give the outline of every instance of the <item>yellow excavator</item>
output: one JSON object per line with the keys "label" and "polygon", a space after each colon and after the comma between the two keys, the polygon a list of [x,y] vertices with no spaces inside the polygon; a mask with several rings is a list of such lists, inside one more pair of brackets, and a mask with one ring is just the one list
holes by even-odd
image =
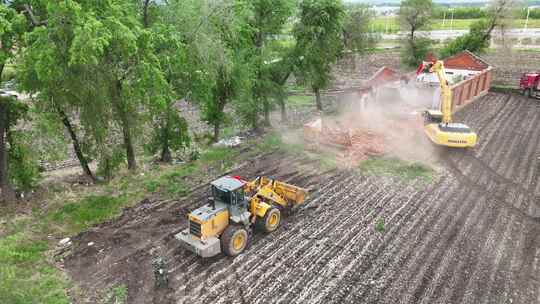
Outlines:
{"label": "yellow excavator", "polygon": [[465,124],[452,122],[452,92],[446,79],[443,61],[437,60],[427,65],[429,72],[437,75],[441,89],[440,110],[428,110],[424,112],[425,123],[424,130],[431,141],[438,145],[461,148],[474,147],[477,141],[477,134],[474,132]]}
{"label": "yellow excavator", "polygon": [[250,242],[253,228],[257,227],[267,233],[275,231],[281,223],[281,210],[286,210],[303,203],[307,195],[307,190],[299,187],[265,177],[259,177],[252,181],[245,181],[237,176],[225,176],[213,181],[210,185],[211,195],[207,204],[193,211],[188,214],[189,224],[188,228],[175,235],[184,248],[197,254],[202,257],[212,257],[222,252],[229,256],[235,256],[243,252]]}

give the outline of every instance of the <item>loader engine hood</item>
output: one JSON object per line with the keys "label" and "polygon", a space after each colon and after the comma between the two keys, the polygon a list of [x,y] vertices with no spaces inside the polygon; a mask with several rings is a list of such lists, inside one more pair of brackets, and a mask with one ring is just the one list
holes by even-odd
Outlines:
{"label": "loader engine hood", "polygon": [[208,204],[197,209],[191,212],[190,216],[190,220],[192,219],[199,222],[199,223],[203,223],[209,220],[214,216],[227,209],[226,205],[220,202],[215,202],[215,208],[212,206]]}

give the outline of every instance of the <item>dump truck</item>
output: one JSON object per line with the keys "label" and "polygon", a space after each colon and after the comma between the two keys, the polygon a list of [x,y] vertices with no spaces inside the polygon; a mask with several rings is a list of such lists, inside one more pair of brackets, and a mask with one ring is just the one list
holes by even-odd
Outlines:
{"label": "dump truck", "polygon": [[534,98],[540,98],[540,72],[527,72],[529,73],[524,73],[520,79],[520,88],[525,96],[527,97]]}
{"label": "dump truck", "polygon": [[229,256],[235,256],[243,252],[251,241],[253,229],[257,228],[267,233],[274,232],[281,224],[281,212],[296,207],[305,201],[307,193],[305,189],[262,176],[250,181],[246,181],[237,176],[224,176],[210,183],[210,193],[208,203],[188,214],[189,224],[188,228],[175,235],[182,247],[202,257],[210,257],[223,253]]}

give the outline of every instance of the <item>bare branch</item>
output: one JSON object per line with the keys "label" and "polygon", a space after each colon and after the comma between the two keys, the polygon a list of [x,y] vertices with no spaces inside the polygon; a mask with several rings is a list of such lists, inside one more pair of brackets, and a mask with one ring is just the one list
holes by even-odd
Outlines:
{"label": "bare branch", "polygon": [[24,8],[25,8],[24,13],[26,13],[33,25],[37,27],[40,26],[47,26],[48,24],[48,20],[44,20],[40,21],[36,18],[30,5],[28,4],[23,4]]}

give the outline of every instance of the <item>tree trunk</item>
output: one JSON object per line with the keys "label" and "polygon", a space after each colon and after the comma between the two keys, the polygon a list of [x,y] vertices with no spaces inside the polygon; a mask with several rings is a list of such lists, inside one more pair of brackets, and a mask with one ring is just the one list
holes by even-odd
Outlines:
{"label": "tree trunk", "polygon": [[319,88],[313,88],[316,98],[316,102],[317,110],[322,111],[323,109],[322,103],[321,99],[320,90]]}
{"label": "tree trunk", "polygon": [[126,113],[124,111],[121,118],[123,126],[123,130],[124,144],[126,149],[126,153],[128,164],[128,169],[133,171],[137,169],[135,154],[132,139],[130,127],[130,123]]}
{"label": "tree trunk", "polygon": [[129,118],[122,100],[121,93],[122,85],[121,81],[116,81],[115,88],[115,96],[113,97],[116,110],[120,120],[123,134],[124,147],[126,150],[126,154],[128,165],[128,169],[132,171],[136,170],[137,167],[131,132],[131,126]]}
{"label": "tree trunk", "polygon": [[164,143],[161,155],[161,162],[163,162],[170,163],[172,160],[172,158],[170,150],[168,144],[166,146]]}
{"label": "tree trunk", "polygon": [[220,131],[220,122],[218,121],[217,120],[214,124],[214,131],[213,138],[213,142],[216,143],[219,141]]}
{"label": "tree trunk", "polygon": [[281,120],[284,124],[285,123],[289,120],[287,118],[286,107],[285,96],[284,94],[280,94],[279,98],[279,102],[281,115]]}
{"label": "tree trunk", "polygon": [[144,0],[143,7],[143,24],[145,28],[148,28],[149,24],[148,15],[148,9],[150,0]]}
{"label": "tree trunk", "polygon": [[9,124],[8,119],[8,105],[0,99],[0,184],[1,192],[0,201],[11,202],[15,201],[16,199],[15,191],[9,181],[8,166],[7,134]]}
{"label": "tree trunk", "polygon": [[94,182],[96,181],[95,177],[89,167],[88,161],[84,155],[81,147],[80,142],[74,129],[68,117],[64,111],[60,109],[57,109],[63,123],[71,137],[74,150],[79,161],[80,165],[87,177],[88,177]]}
{"label": "tree trunk", "polygon": [[[166,162],[168,163],[172,161],[171,152],[169,146],[169,113],[168,111],[167,113],[167,118],[165,123],[162,127],[161,132],[162,130],[162,137],[161,139],[162,149],[160,161],[162,162]],[[171,110],[167,109],[167,111]]]}
{"label": "tree trunk", "polygon": [[264,125],[267,127],[271,126],[270,117],[270,105],[267,97],[263,97],[263,101],[264,119]]}

